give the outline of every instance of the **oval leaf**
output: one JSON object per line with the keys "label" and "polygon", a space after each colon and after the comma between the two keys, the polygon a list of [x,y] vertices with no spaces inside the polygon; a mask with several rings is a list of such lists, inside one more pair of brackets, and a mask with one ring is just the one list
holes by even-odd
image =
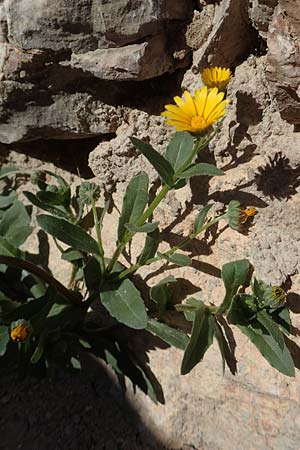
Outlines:
{"label": "oval leaf", "polygon": [[178,177],[181,178],[186,179],[190,178],[194,176],[217,176],[224,175],[224,172],[215,166],[211,164],[203,163],[199,163],[192,165],[186,169],[182,172],[178,174]]}
{"label": "oval leaf", "polygon": [[47,215],[41,215],[37,217],[37,219],[39,225],[43,230],[59,240],[65,243],[70,246],[74,249],[83,251],[83,252],[95,254],[99,255],[99,250],[97,242],[87,233],[80,227],[69,222],[64,219]]}
{"label": "oval leaf", "polygon": [[168,160],[167,160],[150,145],[134,137],[130,137],[130,139],[133,144],[148,160],[154,168],[155,168],[161,179],[167,186],[172,186],[174,181],[173,176],[174,178],[174,171],[171,165]]}
{"label": "oval leaf", "polygon": [[170,163],[173,168],[175,173],[183,166],[185,162],[187,162],[193,153],[194,143],[194,139],[189,132],[176,132],[168,145],[165,156]]}
{"label": "oval leaf", "polygon": [[141,172],[140,174],[131,179],[127,187],[125,195],[123,200],[123,204],[121,214],[119,219],[118,232],[118,242],[122,241],[126,230],[125,224],[135,224],[142,214],[148,201],[148,187],[149,181],[148,176],[145,172]]}
{"label": "oval leaf", "polygon": [[200,307],[196,310],[193,325],[191,337],[188,345],[185,351],[181,367],[181,374],[183,375],[189,373],[195,365],[199,363],[202,359],[205,353],[209,347],[212,343],[215,330],[214,318],[208,309],[204,304],[199,302]]}
{"label": "oval leaf", "polygon": [[218,309],[218,313],[224,313],[229,307],[233,296],[235,295],[239,288],[247,283],[250,269],[250,265],[247,259],[235,261],[223,265],[221,274],[226,290],[225,298],[222,303]]}
{"label": "oval leaf", "polygon": [[131,281],[126,278],[121,284],[113,286],[111,290],[107,290],[103,292],[100,292],[100,297],[101,301],[112,317],[123,323],[129,327],[136,329],[142,329],[146,328],[147,322],[147,315],[144,303],[140,293]]}
{"label": "oval leaf", "polygon": [[160,222],[155,222],[151,223],[147,223],[141,226],[137,226],[133,224],[126,223],[125,226],[129,231],[136,233],[150,233],[152,232],[158,227],[159,223]]}
{"label": "oval leaf", "polygon": [[212,206],[212,204],[208,204],[200,211],[196,218],[194,226],[194,231],[195,233],[199,233],[205,222],[206,217],[209,211]]}
{"label": "oval leaf", "polygon": [[165,324],[154,319],[149,319],[146,329],[153,334],[157,336],[164,341],[170,345],[183,350],[187,347],[189,340],[186,334],[182,331],[171,327]]}

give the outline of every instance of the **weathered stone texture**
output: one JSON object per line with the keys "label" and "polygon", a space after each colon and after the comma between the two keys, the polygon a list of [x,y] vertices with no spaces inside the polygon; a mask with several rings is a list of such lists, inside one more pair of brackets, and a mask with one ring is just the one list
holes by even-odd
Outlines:
{"label": "weathered stone texture", "polygon": [[[191,13],[191,0],[184,3],[180,0],[162,0],[158,1],[124,0],[109,1],[101,0],[58,1],[40,0],[34,2],[27,0],[6,0],[0,4],[0,90],[1,94],[0,113],[0,142],[7,143],[38,138],[61,137],[77,138],[104,134],[116,130],[115,119],[110,124],[112,106],[106,106],[116,104],[109,92],[118,92],[118,86],[108,88],[103,82],[110,81],[139,81],[154,78],[164,74],[174,72],[177,68],[186,66],[189,62],[188,49],[184,42],[185,25]],[[103,123],[98,120],[96,111],[102,109]],[[78,110],[85,111],[83,121],[81,112],[78,118]],[[113,109],[113,117],[118,114],[117,109]]]}
{"label": "weathered stone texture", "polygon": [[278,107],[282,118],[291,123],[300,124],[300,19],[300,6],[299,2],[292,2],[288,0],[280,0],[274,14],[273,19],[269,27],[267,42],[268,46],[268,60],[267,75],[273,94],[277,101]]}

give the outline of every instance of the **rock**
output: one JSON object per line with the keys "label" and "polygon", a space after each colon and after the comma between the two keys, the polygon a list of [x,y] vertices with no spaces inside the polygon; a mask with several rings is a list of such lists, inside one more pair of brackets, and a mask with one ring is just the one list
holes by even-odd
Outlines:
{"label": "rock", "polygon": [[[236,66],[239,61],[249,55],[256,45],[257,39],[257,34],[253,28],[248,15],[247,4],[244,0],[223,0],[219,3],[204,6],[201,12],[201,21],[195,14],[193,26],[190,25],[189,30],[194,31],[188,33],[189,38],[188,43],[192,48],[197,47],[199,48],[193,52],[193,63],[192,68],[185,73],[182,85],[184,89],[192,89],[196,87],[193,82],[193,77],[191,71],[193,74],[201,72],[206,66],[214,66],[231,67]],[[206,32],[212,24],[211,32],[206,36],[203,32],[203,27]],[[203,36],[203,39],[200,45],[198,36]],[[214,12],[213,17],[210,15]]]}
{"label": "rock", "polygon": [[156,150],[162,152],[167,144],[171,135],[175,131],[170,127],[163,125],[164,119],[161,117],[151,116],[143,111],[128,111],[126,116],[124,115],[124,121],[116,131],[116,137],[108,141],[101,142],[89,156],[89,165],[100,183],[106,185],[111,185],[117,182],[129,181],[131,178],[142,170],[147,172],[151,180],[157,179],[157,173],[143,156],[138,151],[129,140],[130,135],[151,143]]}
{"label": "rock", "polygon": [[291,2],[287,0],[280,0],[279,4],[274,13],[273,19],[269,27],[268,37],[267,42],[268,46],[267,73],[267,78],[270,83],[270,87],[277,102],[278,108],[283,119],[293,124],[300,124],[300,26],[299,22],[300,6],[299,2]]}
{"label": "rock", "polygon": [[175,61],[164,50],[166,44],[164,35],[158,35],[146,42],[139,44],[132,44],[122,47],[103,49],[99,49],[81,54],[72,54],[70,61],[62,62],[62,65],[82,70],[83,72],[87,72],[102,80],[142,80],[155,77],[172,70]]}
{"label": "rock", "polygon": [[254,27],[258,30],[259,34],[264,38],[266,38],[269,25],[271,21],[273,16],[274,10],[278,4],[278,0],[254,0],[249,3],[249,14]]}
{"label": "rock", "polygon": [[[81,138],[114,132],[118,126],[120,107],[126,94],[129,101],[139,90],[141,85],[119,85],[126,80],[139,81],[155,78],[185,66],[189,63],[189,51],[184,41],[184,29],[191,12],[191,0],[183,3],[179,0],[149,1],[143,4],[139,1],[119,0],[115,2],[84,0],[70,3],[65,0],[60,0],[54,3],[44,0],[34,4],[27,0],[8,0],[0,4],[0,142],[7,143],[43,138]],[[140,103],[146,101],[143,95]]]}

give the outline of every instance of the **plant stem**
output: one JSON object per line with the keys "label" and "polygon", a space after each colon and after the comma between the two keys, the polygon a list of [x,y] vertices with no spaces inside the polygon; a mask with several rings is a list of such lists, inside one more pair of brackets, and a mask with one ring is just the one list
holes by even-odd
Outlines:
{"label": "plant stem", "polygon": [[[145,222],[152,214],[161,201],[164,199],[171,188],[167,185],[164,185],[161,190],[148,207],[137,222],[136,225],[141,227]],[[107,268],[108,274],[112,270],[119,257],[122,253],[127,243],[131,240],[135,233],[127,232],[124,237],[122,242],[119,243],[115,252]]]}
{"label": "plant stem", "polygon": [[161,256],[154,257],[146,261],[142,264],[137,263],[126,269],[120,273],[118,278],[121,279],[125,278],[126,276],[144,266],[163,259],[164,256],[171,256],[178,250],[185,246],[189,242],[194,239],[200,234],[204,231],[218,222],[226,216],[226,214],[222,214],[222,215],[215,218],[211,220],[201,227],[201,229],[196,232],[191,233],[190,235],[185,238],[177,245],[173,247],[166,252]]}
{"label": "plant stem", "polygon": [[76,294],[69,290],[50,274],[50,273],[28,261],[13,257],[4,256],[0,256],[0,263],[9,266],[13,266],[21,268],[34,275],[48,284],[51,285],[66,298],[72,303],[79,305],[83,305],[82,301]]}
{"label": "plant stem", "polygon": [[103,247],[101,234],[101,230],[99,224],[99,220],[95,203],[95,201],[92,197],[91,201],[94,223],[96,231],[98,245],[100,257],[100,262],[101,272],[104,273],[105,269],[104,252]]}

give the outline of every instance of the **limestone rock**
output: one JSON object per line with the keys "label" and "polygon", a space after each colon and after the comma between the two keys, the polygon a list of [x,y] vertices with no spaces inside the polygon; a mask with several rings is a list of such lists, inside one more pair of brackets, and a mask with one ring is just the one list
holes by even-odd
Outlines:
{"label": "limestone rock", "polygon": [[[5,143],[43,138],[81,138],[115,132],[117,125],[118,108],[124,100],[125,90],[129,99],[140,87],[135,85],[120,86],[119,82],[138,81],[155,78],[189,64],[189,51],[184,42],[185,25],[191,13],[191,0],[184,2],[180,0],[142,1],[117,0],[112,2],[101,0],[58,1],[40,0],[34,3],[28,0],[6,0],[0,4],[0,142]],[[101,114],[96,113],[101,109]]]}
{"label": "limestone rock", "polygon": [[157,176],[156,172],[148,162],[138,151],[129,140],[130,135],[151,143],[155,149],[162,152],[174,130],[170,127],[163,125],[164,119],[161,117],[151,116],[145,112],[132,110],[123,115],[124,121],[116,131],[116,137],[108,141],[101,142],[89,156],[89,164],[93,172],[101,184],[110,185],[118,182],[129,181],[131,178],[142,170],[146,170],[151,180],[154,180]]}
{"label": "limestone rock", "polygon": [[274,10],[278,4],[278,0],[254,0],[249,3],[249,14],[253,24],[263,38],[266,38],[269,24],[271,21],[273,16]]}
{"label": "limestone rock", "polygon": [[270,83],[271,88],[277,101],[278,107],[282,118],[293,124],[300,124],[300,26],[299,22],[300,12],[300,4],[297,2],[292,2],[288,0],[280,0],[279,4],[274,14],[273,19],[269,27],[268,37],[267,41],[268,47],[268,58],[267,77]]}

